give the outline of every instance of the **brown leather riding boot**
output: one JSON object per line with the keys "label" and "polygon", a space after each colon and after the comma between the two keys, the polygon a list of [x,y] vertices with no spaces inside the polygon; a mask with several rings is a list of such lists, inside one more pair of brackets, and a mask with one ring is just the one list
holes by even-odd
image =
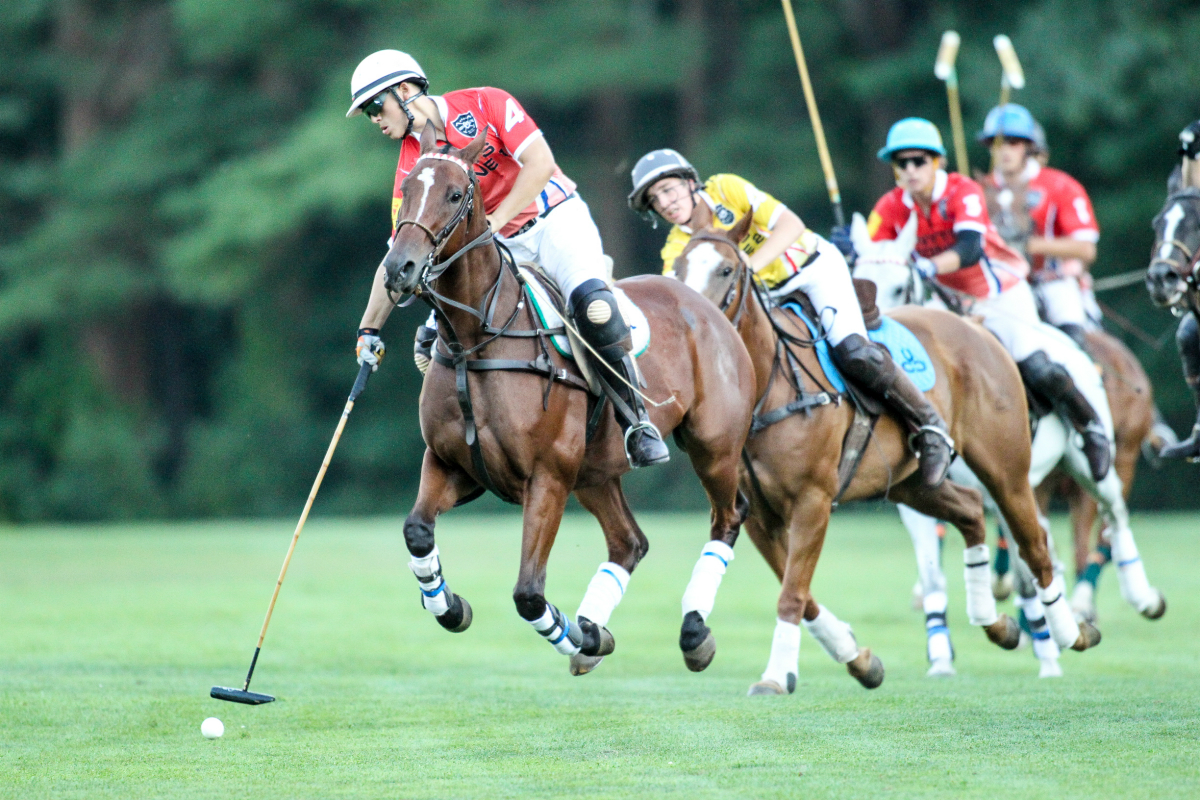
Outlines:
{"label": "brown leather riding boot", "polygon": [[917,455],[922,479],[925,486],[933,489],[942,483],[954,457],[954,443],[946,431],[944,421],[926,397],[897,366],[886,349],[856,334],[852,334],[832,349],[838,366],[856,383],[882,398],[914,431],[909,438],[909,445]]}

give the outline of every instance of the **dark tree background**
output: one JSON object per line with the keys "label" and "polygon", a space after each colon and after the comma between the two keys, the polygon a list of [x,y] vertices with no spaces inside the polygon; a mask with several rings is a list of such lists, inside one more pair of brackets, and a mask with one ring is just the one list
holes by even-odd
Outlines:
{"label": "dark tree background", "polygon": [[[592,208],[620,276],[654,270],[661,235],[624,208],[629,169],[641,152],[664,145],[684,149],[704,173],[735,170],[779,196],[819,230],[831,224],[820,171],[779,4],[768,0],[453,0],[6,0],[0,32],[0,519],[21,520],[295,513],[310,483],[356,369],[351,345],[374,269],[384,251],[396,147],[361,119],[344,120],[350,74],[359,58],[392,46],[412,52],[430,74],[435,93],[473,85],[501,85],[522,99]],[[1030,86],[1016,95],[1046,125],[1055,164],[1079,177],[1091,191],[1103,231],[1096,276],[1144,267],[1179,128],[1200,114],[1200,72],[1190,46],[1200,32],[1200,12],[1185,2],[920,2],[916,0],[797,0],[796,13],[847,205],[864,211],[890,184],[890,172],[873,158],[890,122],[905,115],[928,115],[949,135],[943,88],[931,71],[941,31],[955,27],[964,39],[959,65],[969,134],[996,100],[1000,75],[990,38],[1008,32],[1022,57]],[[320,502],[343,512],[396,512],[412,501],[422,445],[415,418],[419,379],[408,357],[416,309],[395,314],[385,333],[393,351],[354,414]],[[1177,430],[1186,430],[1193,413],[1174,354],[1172,317],[1151,307],[1140,284],[1100,297],[1113,311],[1109,328],[1132,346],[1154,379],[1160,405]],[[699,505],[701,494],[683,458],[628,480],[635,504],[663,509]],[[1194,503],[1195,467],[1174,464],[1157,473],[1142,467],[1134,501],[1145,508]]]}

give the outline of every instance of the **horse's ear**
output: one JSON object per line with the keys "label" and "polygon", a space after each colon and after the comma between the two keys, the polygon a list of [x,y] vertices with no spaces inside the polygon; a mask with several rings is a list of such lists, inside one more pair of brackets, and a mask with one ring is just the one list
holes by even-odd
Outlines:
{"label": "horse's ear", "polygon": [[432,124],[426,124],[423,129],[420,138],[420,153],[423,155],[434,150],[436,146],[437,138],[436,130]]}
{"label": "horse's ear", "polygon": [[914,210],[898,236],[897,240],[904,252],[910,252],[915,248],[917,241],[917,235],[918,219],[916,211]]}
{"label": "horse's ear", "polygon": [[854,212],[852,218],[850,228],[850,238],[856,252],[862,253],[866,250],[870,243],[871,239],[865,218],[858,212]]}
{"label": "horse's ear", "polygon": [[473,141],[459,152],[460,157],[467,162],[473,164],[481,154],[486,142],[487,127],[483,127]]}
{"label": "horse's ear", "polygon": [[753,209],[741,217],[726,234],[735,245],[739,245],[749,232],[750,226],[753,220]]}

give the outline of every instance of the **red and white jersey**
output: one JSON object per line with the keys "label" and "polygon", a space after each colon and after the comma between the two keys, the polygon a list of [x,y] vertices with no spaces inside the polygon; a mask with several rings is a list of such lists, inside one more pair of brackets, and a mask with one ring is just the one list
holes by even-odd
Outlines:
{"label": "red and white jersey", "polygon": [[[520,157],[528,146],[542,136],[542,132],[517,101],[504,90],[489,87],[451,91],[441,96],[431,96],[445,124],[445,136],[450,145],[460,149],[471,143],[482,129],[486,129],[486,143],[473,168],[482,190],[485,212],[491,214],[510,193],[521,169]],[[502,236],[511,236],[529,221],[543,214],[573,194],[577,186],[557,168],[538,197],[500,230]],[[401,185],[420,156],[420,137],[414,132],[402,141],[393,194],[392,227],[394,232],[402,198]]]}
{"label": "red and white jersey", "polygon": [[[1060,170],[1042,166],[1037,160],[1029,158],[1021,177],[1026,187],[1025,204],[1032,223],[1032,235],[1048,238],[1069,238],[1096,243],[1100,233],[1090,199],[1082,185],[1068,174]],[[1031,267],[1035,275],[1047,269],[1063,277],[1077,277],[1085,271],[1082,262],[1077,259],[1051,259],[1049,264],[1043,255],[1034,255],[1031,260]],[[989,176],[988,181],[1001,190],[1005,187],[1004,177],[997,172]]]}
{"label": "red and white jersey", "polygon": [[1028,276],[1028,264],[1022,256],[1007,246],[990,222],[982,189],[976,182],[962,175],[938,170],[936,174],[930,213],[926,216],[907,191],[898,187],[885,194],[876,204],[868,221],[868,230],[873,240],[896,239],[912,214],[916,212],[918,220],[916,252],[927,259],[949,249],[955,244],[957,231],[967,230],[979,232],[983,237],[984,257],[977,264],[937,276],[939,282],[953,289],[981,298],[994,296],[1017,284]]}

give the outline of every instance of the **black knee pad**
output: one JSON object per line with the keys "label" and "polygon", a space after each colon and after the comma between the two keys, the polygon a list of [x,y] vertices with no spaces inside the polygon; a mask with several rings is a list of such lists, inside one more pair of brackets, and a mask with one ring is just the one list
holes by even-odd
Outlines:
{"label": "black knee pad", "polygon": [[1074,389],[1074,382],[1065,368],[1051,361],[1044,351],[1038,351],[1018,364],[1019,371],[1025,384],[1052,402],[1056,402]]}
{"label": "black knee pad", "polygon": [[1194,386],[1200,378],[1200,326],[1194,313],[1189,313],[1184,316],[1179,325],[1176,334],[1176,341],[1182,362],[1185,379]]}
{"label": "black knee pad", "polygon": [[626,345],[630,332],[619,311],[615,296],[604,281],[591,279],[582,284],[573,291],[569,303],[570,314],[581,335],[594,347],[607,362],[620,361],[626,354]]}

